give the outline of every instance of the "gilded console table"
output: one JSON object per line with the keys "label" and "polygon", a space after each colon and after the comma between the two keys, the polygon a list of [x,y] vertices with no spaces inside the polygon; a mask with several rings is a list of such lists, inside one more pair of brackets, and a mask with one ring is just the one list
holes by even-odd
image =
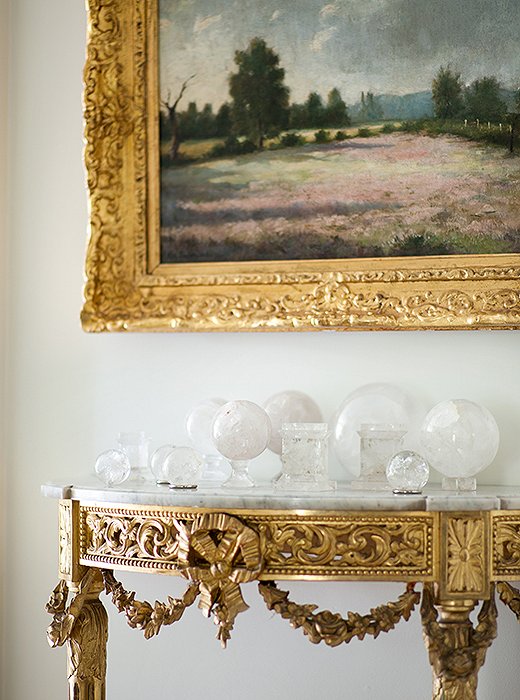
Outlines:
{"label": "gilded console table", "polygon": [[[433,672],[433,698],[437,700],[470,700],[476,698],[478,672],[496,632],[496,593],[520,617],[520,595],[507,581],[520,580],[520,489],[486,488],[476,494],[460,495],[431,491],[422,496],[395,496],[389,493],[361,494],[341,487],[334,493],[282,497],[265,488],[238,495],[202,488],[195,492],[174,491],[151,484],[102,489],[87,482],[85,486],[48,484],[42,488],[45,495],[59,498],[59,581],[46,607],[53,619],[47,631],[50,646],[68,646],[69,700],[103,700],[105,696],[107,614],[98,594],[104,591],[133,628],[141,629],[147,639],[181,618],[187,608],[195,603],[218,624],[218,637],[224,646],[229,641],[236,616],[247,609],[241,593],[241,584],[255,580],[268,608],[302,630],[311,642],[334,646],[389,630],[420,606],[425,641]],[[406,583],[402,595],[395,601],[373,608],[368,614],[348,613],[346,617],[292,601],[276,582],[293,580],[346,581],[396,581]],[[113,572],[123,570],[183,575],[187,582],[183,597],[150,604],[125,589]],[[474,625],[469,616],[476,605],[479,613]]]}

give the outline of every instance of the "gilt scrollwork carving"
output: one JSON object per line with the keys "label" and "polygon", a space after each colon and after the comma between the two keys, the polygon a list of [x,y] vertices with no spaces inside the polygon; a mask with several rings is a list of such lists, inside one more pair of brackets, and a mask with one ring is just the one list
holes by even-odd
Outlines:
{"label": "gilt scrollwork carving", "polygon": [[134,517],[122,516],[92,512],[87,512],[86,517],[86,525],[88,533],[88,541],[86,545],[86,555],[107,556],[116,558],[139,559],[160,559],[166,562],[175,562],[178,555],[178,545],[177,540],[181,527],[175,518]]}
{"label": "gilt scrollwork carving", "polygon": [[475,700],[479,669],[484,663],[487,650],[496,636],[496,621],[497,613],[494,595],[494,587],[491,587],[489,598],[482,603],[477,619],[477,623],[474,627],[469,616],[475,604],[475,600],[457,601],[444,601],[436,605],[432,584],[425,584],[421,606],[421,613],[424,637],[434,675],[433,686],[433,700]]}
{"label": "gilt scrollwork carving", "polygon": [[268,608],[288,620],[293,628],[297,629],[301,628],[305,636],[314,644],[322,642],[333,647],[349,642],[355,637],[362,639],[367,635],[376,637],[382,632],[390,631],[401,619],[408,620],[415,607],[419,602],[421,595],[414,590],[414,584],[409,584],[405,592],[396,601],[371,609],[369,615],[362,615],[349,611],[345,619],[339,614],[328,611],[316,612],[317,606],[313,604],[298,604],[290,601],[288,592],[278,589],[275,583],[259,583],[259,590]]}
{"label": "gilt scrollwork carving", "polygon": [[433,575],[433,517],[422,516],[418,517],[403,516],[397,517],[350,516],[339,522],[306,522],[303,518],[286,522],[280,521],[263,522],[259,524],[266,569],[274,575],[293,575],[314,573],[318,575],[361,575],[368,571],[383,578],[396,574],[411,579]]}

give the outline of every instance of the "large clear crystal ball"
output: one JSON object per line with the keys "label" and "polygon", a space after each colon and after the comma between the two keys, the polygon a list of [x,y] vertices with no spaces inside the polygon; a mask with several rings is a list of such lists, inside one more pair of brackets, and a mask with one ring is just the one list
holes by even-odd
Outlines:
{"label": "large clear crystal ball", "polygon": [[360,472],[360,438],[358,432],[363,429],[368,430],[407,430],[413,418],[414,408],[411,398],[399,388],[385,383],[375,383],[360,387],[348,395],[335,414],[332,424],[332,446],[338,460],[348,471],[357,476]]}
{"label": "large clear crystal ball", "polygon": [[95,465],[95,472],[98,478],[110,487],[122,483],[129,477],[131,470],[131,466],[130,461],[127,455],[123,450],[114,449],[110,449],[101,453],[97,458]]}
{"label": "large clear crystal ball", "polygon": [[429,465],[423,457],[414,451],[408,450],[403,450],[394,455],[389,461],[386,470],[387,480],[394,490],[400,492],[420,492],[427,482],[429,477]]}
{"label": "large clear crystal ball", "polygon": [[188,436],[195,447],[201,452],[206,455],[215,454],[216,450],[212,437],[212,424],[216,413],[223,405],[227,403],[227,399],[217,398],[214,398],[203,401],[190,410],[186,416],[186,428]]}
{"label": "large clear crystal ball", "polygon": [[157,482],[163,482],[168,481],[167,475],[165,469],[165,460],[170,454],[174,448],[174,446],[170,444],[169,444],[158,447],[153,453],[150,460],[150,468]]}
{"label": "large clear crystal ball", "polygon": [[265,410],[253,402],[245,400],[236,400],[227,403],[219,409],[215,416],[212,427],[212,433],[215,446],[218,451],[229,460],[235,461],[252,459],[262,453],[266,448],[271,436],[271,422]]}
{"label": "large clear crystal ball", "polygon": [[199,480],[204,462],[203,458],[197,451],[190,447],[180,446],[176,446],[166,455],[163,461],[162,473],[164,478],[160,480],[168,481],[172,485],[190,485],[197,484]]}
{"label": "large clear crystal ball", "polygon": [[263,407],[270,419],[272,428],[271,438],[268,444],[268,448],[276,454],[281,454],[282,449],[281,428],[284,423],[320,423],[323,419],[320,409],[313,399],[305,393],[294,390],[288,390],[276,394],[272,396],[264,403]]}
{"label": "large clear crystal ball", "polygon": [[493,415],[485,407],[471,401],[462,399],[439,402],[427,415],[421,429],[421,442],[425,456],[432,467],[445,476],[454,478],[472,477],[489,465],[495,457],[499,447],[499,430]]}

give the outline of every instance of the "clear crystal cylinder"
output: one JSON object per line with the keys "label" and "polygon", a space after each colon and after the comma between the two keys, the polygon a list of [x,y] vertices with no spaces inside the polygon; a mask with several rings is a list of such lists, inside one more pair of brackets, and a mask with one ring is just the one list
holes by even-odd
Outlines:
{"label": "clear crystal cylinder", "polygon": [[335,488],[335,483],[330,481],[328,473],[328,438],[330,434],[326,423],[284,423],[281,430],[282,442],[282,472],[273,482],[274,487],[278,489],[312,491],[327,491]]}
{"label": "clear crystal cylinder", "polygon": [[386,476],[386,467],[391,457],[402,449],[403,441],[406,430],[401,428],[383,424],[363,424],[358,432],[360,439],[360,474],[359,478],[351,482],[351,488],[362,490],[388,490],[389,486]]}

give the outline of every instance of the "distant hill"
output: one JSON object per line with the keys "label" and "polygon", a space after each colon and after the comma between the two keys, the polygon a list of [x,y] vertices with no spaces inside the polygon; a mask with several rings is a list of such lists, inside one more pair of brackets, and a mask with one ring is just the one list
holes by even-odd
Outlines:
{"label": "distant hill", "polygon": [[[383,115],[381,119],[391,120],[411,120],[434,117],[432,94],[431,90],[401,95],[382,94],[375,96],[375,100],[382,110]],[[507,88],[500,89],[500,96],[507,106],[508,110],[514,111],[516,103],[518,92]],[[348,107],[349,113],[353,121],[362,121],[361,113],[362,105],[360,100],[354,104]],[[379,118],[373,121],[379,121]]]}
{"label": "distant hill", "polygon": [[[402,95],[390,95],[384,94],[375,96],[378,103],[383,111],[383,119],[409,120],[425,118],[433,116],[433,109],[432,94],[430,90]],[[360,101],[348,107],[352,120],[360,120],[361,110],[362,106]]]}

